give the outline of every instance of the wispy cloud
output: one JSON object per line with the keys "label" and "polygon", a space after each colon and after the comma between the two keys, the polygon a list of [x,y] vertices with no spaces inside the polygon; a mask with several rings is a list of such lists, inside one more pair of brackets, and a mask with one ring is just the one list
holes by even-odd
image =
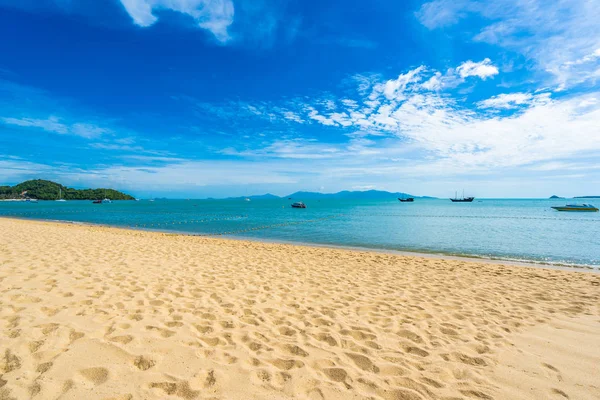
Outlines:
{"label": "wispy cloud", "polygon": [[104,128],[94,124],[77,122],[73,123],[68,123],[64,122],[59,118],[55,116],[50,116],[45,119],[28,118],[26,117],[21,118],[7,117],[0,117],[0,122],[5,123],[3,124],[22,127],[37,128],[41,129],[45,131],[65,135],[74,135],[89,139],[95,138],[112,131],[108,128]]}
{"label": "wispy cloud", "polygon": [[219,42],[227,42],[231,38],[228,31],[229,26],[233,23],[234,15],[234,5],[232,0],[120,0],[126,10],[136,24],[142,27],[147,27],[155,23],[158,19],[154,12],[161,10],[169,10],[188,15],[195,20],[198,26],[211,32]]}
{"label": "wispy cloud", "polygon": [[466,17],[479,17],[483,27],[474,35],[473,40],[500,46],[508,50],[517,52],[534,61],[537,69],[542,73],[551,74],[553,83],[559,88],[566,88],[599,77],[595,72],[599,70],[598,58],[594,56],[600,47],[600,8],[597,1],[581,0],[558,0],[549,2],[544,0],[504,0],[491,3],[487,1],[477,0],[434,0],[423,4],[416,14],[421,23],[429,29],[435,29],[453,26]]}
{"label": "wispy cloud", "polygon": [[[327,94],[313,99],[307,98],[284,104],[300,121],[346,132],[351,140],[331,146],[324,143],[303,142],[298,140],[273,142],[262,148],[240,151],[229,149],[227,154],[251,157],[256,155],[284,158],[322,159],[352,157],[366,165],[376,165],[382,172],[381,163],[393,159],[406,148],[419,155],[403,173],[424,174],[481,173],[504,168],[523,167],[552,160],[579,157],[590,152],[600,153],[600,106],[597,93],[580,94],[563,98],[552,98],[551,92],[527,93],[520,92],[499,94],[472,104],[444,90],[472,77],[484,79],[500,73],[488,58],[480,62],[468,61],[443,73],[421,66],[405,72],[390,80],[378,78],[354,80],[358,97],[334,100]],[[431,79],[452,80],[453,85],[434,84]],[[364,140],[369,135],[389,140]],[[267,107],[277,116],[279,112],[273,107]]]}
{"label": "wispy cloud", "polygon": [[478,102],[477,105],[479,108],[498,109],[513,109],[522,106],[528,106],[534,103],[540,104],[550,102],[550,93],[542,93],[534,95],[530,93],[526,93],[516,92],[517,93],[501,94],[497,95],[485,100]]}

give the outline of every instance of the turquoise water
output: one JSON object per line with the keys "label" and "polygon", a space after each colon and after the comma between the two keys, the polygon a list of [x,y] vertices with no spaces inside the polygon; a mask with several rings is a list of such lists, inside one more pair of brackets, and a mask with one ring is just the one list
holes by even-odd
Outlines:
{"label": "turquoise water", "polygon": [[448,200],[417,200],[413,203],[402,203],[393,199],[384,201],[324,200],[306,201],[308,209],[291,209],[289,200],[254,200],[250,202],[235,200],[166,200],[130,202],[124,201],[98,205],[85,201],[23,203],[19,202],[0,202],[0,216],[87,222],[142,229],[160,230],[198,234],[222,234],[255,239],[394,250],[436,253],[573,265],[586,265],[600,268],[600,213],[563,213],[552,210],[551,205],[564,205],[565,200],[476,200],[472,203],[453,203]]}

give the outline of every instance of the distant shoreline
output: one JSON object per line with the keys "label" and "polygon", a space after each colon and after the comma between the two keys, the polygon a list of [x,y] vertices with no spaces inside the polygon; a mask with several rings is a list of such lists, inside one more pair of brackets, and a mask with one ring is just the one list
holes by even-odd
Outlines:
{"label": "distant shoreline", "polygon": [[382,248],[315,243],[307,242],[257,238],[237,235],[222,235],[196,234],[183,231],[134,227],[88,222],[49,219],[29,218],[22,218],[11,216],[0,216],[0,218],[11,220],[32,221],[94,227],[102,227],[130,231],[152,232],[180,236],[210,238],[222,240],[229,240],[238,242],[243,241],[256,243],[281,244],[293,246],[366,252],[433,259],[486,263],[487,264],[520,266],[521,267],[551,269],[556,270],[600,273],[600,266],[577,264],[556,263],[531,260],[504,259],[499,257],[489,257],[476,255],[458,254],[439,252],[424,252],[405,250],[384,249]]}

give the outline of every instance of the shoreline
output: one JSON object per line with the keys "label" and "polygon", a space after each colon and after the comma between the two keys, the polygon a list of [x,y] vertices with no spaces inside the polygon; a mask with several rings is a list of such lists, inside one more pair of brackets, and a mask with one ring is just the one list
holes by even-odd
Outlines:
{"label": "shoreline", "polygon": [[170,234],[193,237],[214,238],[224,240],[257,242],[258,243],[287,244],[287,245],[331,249],[338,249],[351,251],[370,252],[403,256],[462,261],[501,265],[508,265],[532,268],[537,268],[570,271],[588,272],[600,274],[600,265],[591,265],[556,263],[531,260],[519,260],[498,258],[475,255],[459,255],[441,252],[424,252],[405,250],[399,250],[370,247],[338,245],[262,238],[258,238],[225,234],[212,234],[192,233],[183,231],[154,229],[129,226],[124,226],[80,221],[13,217],[15,216],[0,216],[0,219],[48,222],[96,227],[102,227],[134,231],[165,233]]}

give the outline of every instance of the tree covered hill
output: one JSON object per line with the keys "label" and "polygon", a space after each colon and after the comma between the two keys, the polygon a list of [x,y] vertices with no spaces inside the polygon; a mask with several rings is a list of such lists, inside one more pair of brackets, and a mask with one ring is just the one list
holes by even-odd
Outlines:
{"label": "tree covered hill", "polygon": [[83,189],[81,190],[67,187],[51,181],[38,179],[23,182],[14,186],[0,186],[0,199],[17,199],[25,197],[42,200],[58,200],[60,191],[63,199],[68,200],[94,200],[107,198],[113,200],[134,200],[134,197],[112,189]]}

